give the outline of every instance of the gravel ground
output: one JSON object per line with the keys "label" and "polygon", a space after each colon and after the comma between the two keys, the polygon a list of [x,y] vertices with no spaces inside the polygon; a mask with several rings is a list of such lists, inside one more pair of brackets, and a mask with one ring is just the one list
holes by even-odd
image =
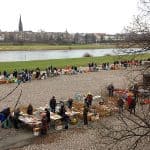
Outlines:
{"label": "gravel ground", "polygon": [[[49,78],[45,80],[35,80],[27,83],[23,83],[10,95],[5,99],[0,102],[0,110],[7,106],[14,107],[18,97],[21,90],[21,88],[23,92],[20,101],[18,105],[27,105],[30,103],[35,107],[44,106],[49,103],[49,99],[55,94],[57,100],[64,100],[71,96],[72,97],[77,93],[86,94],[90,92],[94,95],[100,95],[101,91],[105,91],[108,84],[113,83],[116,88],[127,88],[128,84],[125,74],[128,73],[124,70],[112,70],[110,71],[105,71],[85,73],[76,75],[62,75],[57,77]],[[42,141],[38,139],[35,140],[32,145],[26,146],[17,150],[36,150],[40,149],[45,150],[84,150],[94,150],[105,149],[104,145],[100,144],[100,138],[96,129],[100,125],[96,123],[94,128],[89,128],[91,127],[80,129],[70,129],[70,130],[48,135],[47,141],[42,138]],[[16,84],[4,84],[0,86],[0,94],[1,98],[14,88],[15,88]],[[6,130],[0,129],[1,141],[5,135],[6,136],[10,135],[11,136],[15,135],[17,131],[15,130]]]}
{"label": "gravel ground", "polygon": [[[56,99],[59,100],[64,100],[71,96],[72,97],[77,93],[86,94],[90,92],[94,95],[99,95],[101,90],[105,90],[107,85],[111,83],[111,82],[114,84],[115,88],[126,88],[127,86],[126,77],[124,76],[125,72],[124,70],[114,70],[110,71],[104,71],[96,72],[84,73],[76,75],[62,75],[57,77],[49,78],[45,80],[34,80],[30,82],[25,83],[21,83],[19,87],[10,95],[5,99],[1,101],[0,102],[0,110],[7,106],[14,107],[18,97],[21,90],[22,88],[22,95],[20,101],[18,105],[26,105],[30,103],[35,107],[44,106],[49,103],[50,98],[54,95],[55,95]],[[0,85],[0,99],[14,89],[17,85],[18,84],[4,84]]]}

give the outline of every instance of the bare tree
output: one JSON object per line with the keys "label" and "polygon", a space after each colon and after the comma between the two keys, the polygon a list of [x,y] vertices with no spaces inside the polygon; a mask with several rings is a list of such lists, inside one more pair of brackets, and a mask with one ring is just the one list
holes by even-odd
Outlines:
{"label": "bare tree", "polygon": [[100,130],[100,133],[102,137],[104,145],[105,144],[107,144],[107,148],[123,150],[133,149],[142,149],[146,150],[146,148],[148,149],[150,145],[150,116],[149,109],[150,108],[146,107],[142,110],[138,110],[136,114],[135,115],[131,115],[127,112],[125,112],[121,114],[115,116],[113,127],[111,122],[111,124],[109,124],[106,122],[101,124],[102,128],[102,130]]}
{"label": "bare tree", "polygon": [[[102,130],[101,128],[99,132],[102,137],[102,144],[106,144],[107,148],[106,149],[122,150],[126,150],[130,149],[134,150],[137,149],[142,150],[140,149],[148,150],[150,146],[150,104],[148,105],[141,105],[144,103],[137,103],[136,109],[136,113],[134,114],[130,114],[127,109],[123,113],[114,115],[113,117],[114,121],[110,123],[106,121],[102,122],[101,124]],[[140,0],[140,14],[136,17],[134,19],[133,23],[124,29],[124,40],[118,43],[119,51],[116,52],[120,53],[119,52],[126,54],[140,54],[144,52],[149,52],[150,50],[150,26],[148,18],[150,17],[150,0]],[[139,79],[139,75],[142,78],[145,73],[150,74],[150,64],[142,67],[139,69],[139,73],[134,76],[130,75],[134,73],[131,69],[127,74],[129,79],[130,83],[134,84],[134,83],[139,81],[140,77]],[[142,102],[145,98],[149,99],[150,97],[150,85],[144,86],[141,84],[143,91],[140,96]],[[132,57],[135,59],[135,55]],[[134,47],[138,47],[137,49]]]}
{"label": "bare tree", "polygon": [[[122,41],[117,43],[118,48],[120,48],[119,51],[119,52],[123,53],[132,54],[137,54],[145,52],[150,51],[150,0],[139,0],[139,13],[136,17],[135,15],[133,21],[129,26],[125,27],[123,34],[123,39]],[[134,49],[137,48],[139,49]]]}

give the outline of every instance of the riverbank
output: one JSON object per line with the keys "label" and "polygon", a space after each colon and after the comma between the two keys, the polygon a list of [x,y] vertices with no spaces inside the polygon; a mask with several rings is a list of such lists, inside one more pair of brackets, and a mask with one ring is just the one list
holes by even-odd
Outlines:
{"label": "riverbank", "polygon": [[80,49],[101,49],[116,48],[116,45],[111,43],[112,44],[108,43],[92,44],[78,44],[62,45],[57,45],[41,44],[25,44],[21,45],[5,44],[1,43],[0,46],[0,51],[24,51],[39,50],[65,50]]}
{"label": "riverbank", "polygon": [[57,59],[45,60],[33,61],[9,62],[0,62],[0,72],[3,72],[5,70],[9,72],[15,71],[14,70],[14,69],[18,70],[18,71],[23,69],[27,69],[36,70],[34,69],[38,67],[42,70],[46,70],[44,69],[52,65],[54,67],[61,68],[65,68],[67,66],[79,66],[77,67],[83,66],[87,66],[89,62],[90,63],[92,62],[97,63],[97,65],[104,63],[113,63],[114,61],[127,60],[142,60],[150,58],[150,53],[146,53],[148,54],[133,55],[111,56],[93,57],[74,58],[68,59]]}

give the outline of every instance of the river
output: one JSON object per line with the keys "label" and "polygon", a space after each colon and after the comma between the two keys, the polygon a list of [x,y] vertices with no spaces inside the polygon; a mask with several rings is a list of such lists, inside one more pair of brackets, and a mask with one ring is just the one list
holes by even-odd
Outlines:
{"label": "river", "polygon": [[113,49],[84,49],[79,49],[77,50],[45,50],[27,51],[0,51],[0,62],[7,62],[22,61],[39,60],[57,59],[70,58],[79,58],[83,57],[86,53],[90,54],[90,55],[95,57],[97,56],[112,55],[114,54]]}
{"label": "river", "polygon": [[23,61],[40,60],[56,59],[73,58],[80,58],[84,56],[85,54],[89,54],[94,57],[99,56],[112,55],[116,55],[116,52],[115,54],[114,49],[79,49],[77,50],[46,50],[22,51],[0,51],[0,62],[6,62]]}

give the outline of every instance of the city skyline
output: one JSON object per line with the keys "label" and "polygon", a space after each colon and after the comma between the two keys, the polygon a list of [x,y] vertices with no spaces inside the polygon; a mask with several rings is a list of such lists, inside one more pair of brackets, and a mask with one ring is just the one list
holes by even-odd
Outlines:
{"label": "city skyline", "polygon": [[110,0],[112,1],[106,0],[62,0],[64,1],[56,0],[44,0],[44,2],[40,0],[21,0],[23,1],[15,0],[11,1],[7,0],[1,2],[0,0],[2,8],[0,10],[0,16],[1,20],[0,25],[0,31],[18,31],[18,21],[21,14],[23,26],[24,31],[30,31],[37,32],[42,30],[48,32],[63,32],[67,29],[68,33],[102,33],[113,34],[121,32],[125,26],[129,25],[137,11],[137,0],[131,0],[133,1],[125,0]]}

